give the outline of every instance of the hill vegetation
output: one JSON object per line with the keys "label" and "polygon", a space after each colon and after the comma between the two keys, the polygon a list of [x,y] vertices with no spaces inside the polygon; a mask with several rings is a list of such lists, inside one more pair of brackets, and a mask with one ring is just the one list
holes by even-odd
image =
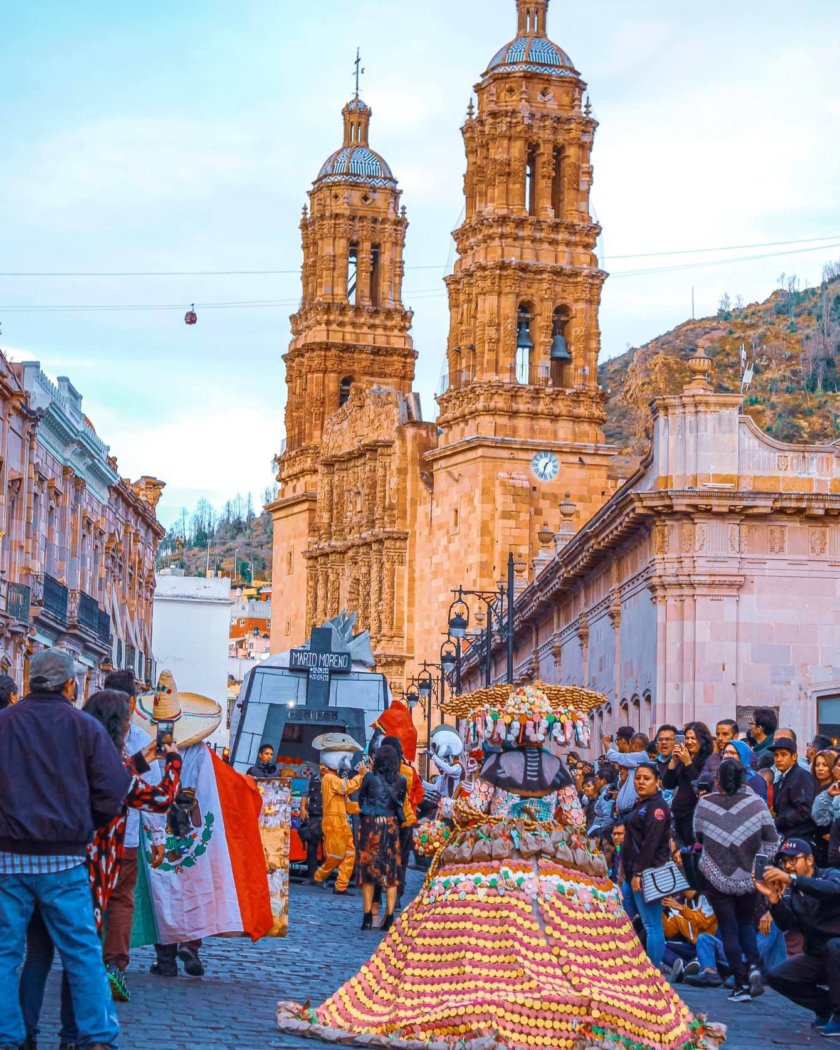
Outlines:
{"label": "hill vegetation", "polygon": [[627,453],[639,455],[646,450],[650,434],[649,400],[656,396],[679,393],[690,376],[686,362],[699,345],[714,360],[712,379],[718,391],[739,392],[744,371],[742,348],[754,376],[744,391],[744,409],[766,433],[784,442],[830,443],[840,438],[840,264],[827,267],[820,286],[800,289],[797,277],[782,275],[782,286],[764,302],[748,304],[724,294],[716,316],[686,322],[642,346],[604,363],[599,370],[600,384],[608,392],[606,437]]}

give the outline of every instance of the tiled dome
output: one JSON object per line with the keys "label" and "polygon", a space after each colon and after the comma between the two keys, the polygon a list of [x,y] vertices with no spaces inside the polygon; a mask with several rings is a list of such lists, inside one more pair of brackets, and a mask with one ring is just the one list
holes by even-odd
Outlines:
{"label": "tiled dome", "polygon": [[502,47],[489,63],[487,73],[527,71],[561,77],[576,76],[577,72],[571,59],[562,49],[543,36],[521,36]]}
{"label": "tiled dome", "polygon": [[389,166],[379,155],[365,145],[344,146],[330,156],[320,170],[317,181],[336,182],[354,182],[376,186],[396,186],[396,181]]}

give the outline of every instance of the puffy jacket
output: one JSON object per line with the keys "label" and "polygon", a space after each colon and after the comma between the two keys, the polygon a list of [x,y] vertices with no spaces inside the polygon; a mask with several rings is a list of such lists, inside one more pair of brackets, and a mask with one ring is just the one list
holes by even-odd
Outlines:
{"label": "puffy jacket", "polygon": [[108,823],[122,811],[131,780],[120,755],[101,723],[82,712],[60,695],[34,692],[19,703],[0,712],[0,852],[36,855],[84,855],[97,827]]}
{"label": "puffy jacket", "polygon": [[812,807],[812,819],[817,826],[823,828],[829,826],[840,817],[840,795],[834,796],[829,795],[827,789],[820,792],[814,800]]}

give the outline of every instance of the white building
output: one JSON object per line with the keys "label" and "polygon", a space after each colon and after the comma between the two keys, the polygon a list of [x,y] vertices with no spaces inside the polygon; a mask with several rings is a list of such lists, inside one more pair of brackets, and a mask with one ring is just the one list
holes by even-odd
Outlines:
{"label": "white building", "polygon": [[171,670],[179,690],[203,695],[219,703],[226,714],[219,728],[207,742],[227,747],[229,734],[227,713],[228,651],[230,619],[230,579],[223,578],[186,577],[175,572],[157,574],[154,604],[153,649],[158,668]]}

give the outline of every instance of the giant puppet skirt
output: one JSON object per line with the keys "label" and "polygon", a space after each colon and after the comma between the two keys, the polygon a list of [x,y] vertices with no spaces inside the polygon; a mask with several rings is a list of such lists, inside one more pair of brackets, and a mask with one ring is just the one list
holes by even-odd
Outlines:
{"label": "giant puppet skirt", "polygon": [[516,1050],[538,1047],[572,1050],[671,1050],[717,1046],[726,1031],[696,1019],[647,957],[622,906],[617,888],[606,878],[588,874],[575,865],[544,856],[526,858],[516,853],[504,860],[445,862],[430,874],[419,896],[405,911],[362,969],[316,1010],[289,1003],[277,1004],[277,1025],[282,1031],[358,1046]]}

